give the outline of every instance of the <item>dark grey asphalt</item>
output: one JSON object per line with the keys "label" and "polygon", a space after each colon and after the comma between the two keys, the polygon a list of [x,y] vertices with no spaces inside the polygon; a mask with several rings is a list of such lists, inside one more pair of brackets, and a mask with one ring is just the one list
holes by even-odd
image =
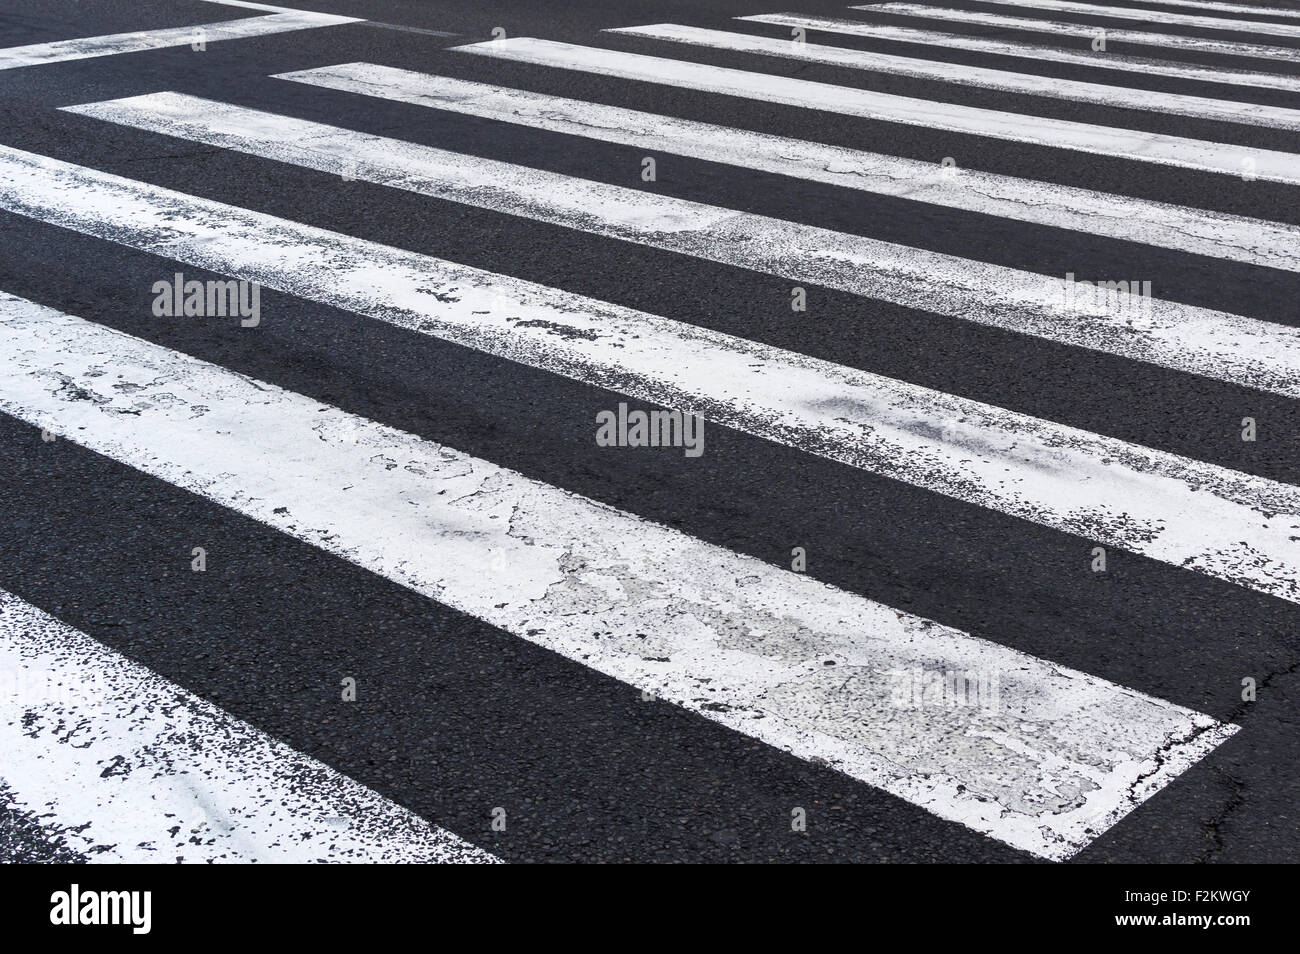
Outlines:
{"label": "dark grey asphalt", "polygon": [[[0,585],[444,827],[510,860],[1031,861],[1020,853],[837,774],[754,742],[430,601],[192,495],[0,415]],[[223,43],[0,72],[0,142],[159,185],[567,289],[1261,476],[1300,484],[1300,405],[1287,399],[813,287],[808,316],[791,320],[788,281],[207,148],[56,111],[65,105],[170,89],[636,188],[641,151],[271,80],[268,73],[363,60],[935,161],[949,154],[964,166],[1300,224],[1297,189],[494,61],[442,51],[504,27],[510,35],[534,35],[995,108],[1298,152],[1300,134],[1110,109],[833,68],[598,35],[606,27],[670,21],[779,35],[779,28],[728,23],[729,16],[789,11],[847,16],[845,0],[615,0],[606,3],[289,0],[285,5],[458,34],[452,37],[360,24]],[[1300,861],[1300,606],[1115,550],[1104,577],[1088,571],[1092,543],[718,427],[699,461],[655,454],[599,454],[587,424],[618,395],[264,289],[264,334],[232,337],[207,323],[157,320],[148,310],[161,259],[0,212],[0,288],[235,369],[776,564],[804,544],[812,576],[887,604],[1242,725],[1241,732],[1082,852],[1076,862]],[[1300,276],[842,190],[674,157],[659,164],[659,192],[1046,273],[1160,274],[1163,297],[1297,326]],[[0,46],[244,17],[248,11],[191,1],[29,0],[0,14]],[[1124,84],[1295,107],[1290,95],[1126,74]],[[0,853],[33,858],[31,821],[0,810]],[[348,710],[329,703],[341,666],[380,690]],[[507,836],[488,832],[483,805],[520,804]],[[1017,62],[1017,70],[1096,80],[1092,69]],[[997,58],[927,47],[926,57],[994,66]],[[808,835],[791,838],[788,805],[810,805]],[[193,541],[211,541],[207,574],[187,572]],[[839,45],[908,53],[905,45],[843,37]],[[1256,444],[1238,438],[1243,415],[1260,422]],[[1259,701],[1240,702],[1244,676],[1259,681]],[[1296,62],[1267,68],[1300,76],[1300,40]]]}

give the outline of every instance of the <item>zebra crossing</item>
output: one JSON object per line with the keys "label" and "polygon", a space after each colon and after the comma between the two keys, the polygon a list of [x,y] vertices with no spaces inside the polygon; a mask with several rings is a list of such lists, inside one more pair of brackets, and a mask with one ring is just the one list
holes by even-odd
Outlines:
{"label": "zebra crossing", "polygon": [[[1300,366],[1296,334],[1273,324],[1152,299],[1147,323],[1082,296],[1071,298],[1070,280],[1043,281],[1040,276],[768,218],[735,212],[719,223],[717,208],[486,160],[467,170],[455,153],[199,100],[163,94],[68,109],[80,113],[337,174],[737,266],[755,268],[796,281],[815,278],[817,284],[874,299],[922,305],[934,313],[971,318],[971,302],[979,301],[988,324],[1084,347],[1100,347],[1108,352],[1295,396]],[[1258,342],[1260,356],[1239,357],[1242,339]],[[37,181],[29,167],[21,173],[29,188]],[[1085,331],[1076,323],[1079,313],[1094,321]],[[1109,341],[1101,337],[1098,326],[1110,319]]]}
{"label": "zebra crossing", "polygon": [[[1172,11],[1157,11],[1141,10],[1119,6],[1101,5],[1063,0],[1034,0],[1033,8],[1049,11],[1104,16],[1130,20],[1137,19],[1160,24],[1197,27],[1215,30],[1246,30],[1253,33],[1289,37],[1300,37],[1300,26],[1263,21],[1216,17]],[[1018,0],[986,0],[992,4],[1023,6]],[[1295,11],[1264,11],[1276,15],[1295,17]]]}
{"label": "zebra crossing", "polygon": [[[953,849],[1064,862],[1146,815],[1259,730],[1241,688],[1295,668],[1285,641],[1300,599],[1300,492],[1291,463],[1253,466],[1188,441],[1169,448],[878,369],[805,338],[772,332],[769,322],[636,304],[449,251],[422,236],[405,245],[339,222],[326,205],[356,186],[426,210],[451,234],[498,215],[512,232],[774,286],[794,322],[799,291],[837,295],[850,334],[879,334],[882,307],[924,314],[938,339],[979,334],[1080,367],[1121,369],[1141,389],[1232,396],[1222,427],[1236,434],[1254,407],[1287,409],[1300,394],[1300,340],[1285,308],[1201,304],[1155,266],[1183,260],[1259,274],[1294,290],[1300,239],[1295,220],[1072,181],[1069,171],[1100,158],[1151,176],[1194,175],[1287,193],[1300,183],[1295,74],[1084,52],[1067,44],[1088,23],[1035,43],[879,23],[864,14],[1055,31],[1054,21],[886,2],[842,11],[737,15],[726,28],[668,23],[609,26],[581,44],[542,36],[451,37],[423,68],[295,51],[291,69],[258,55],[257,107],[232,83],[218,96],[165,86],[50,105],[57,122],[109,144],[204,150],[209,162],[300,178],[320,212],[308,217],[217,184],[163,185],[108,153],[90,163],[0,141],[2,224],[155,272],[189,302],[187,275],[249,285],[331,316],[318,328],[372,336],[420,359],[486,369],[520,405],[541,394],[654,406],[667,435],[673,415],[698,414],[740,464],[760,446],[798,472],[859,485],[907,509],[987,524],[1051,576],[1053,547],[1074,547],[1080,579],[1102,578],[1108,557],[1144,579],[1133,598],[1153,604],[1205,592],[1225,607],[1187,639],[1188,662],[1163,682],[1142,634],[1101,627],[1067,657],[1012,634],[1007,611],[990,605],[975,626],[932,593],[923,612],[899,604],[866,577],[839,580],[803,563],[809,544],[782,536],[761,553],[630,493],[611,499],[525,452],[491,453],[481,437],[519,409],[484,397],[477,426],[426,432],[402,406],[415,392],[390,374],[361,414],[319,382],[288,381],[240,335],[347,363],[346,347],[222,315],[201,340],[0,283],[0,413],[37,436],[21,455],[70,445],[149,494],[177,494],[349,575],[502,640],[583,699],[620,686],[673,729],[753,753],[752,773],[785,756],[830,773],[865,803],[851,818],[937,818]],[[0,718],[8,758],[0,774],[18,806],[87,860],[489,862],[534,859],[570,833],[545,821],[571,811],[599,830],[617,813],[592,767],[592,802],[571,787],[528,798],[536,842],[511,844],[505,799],[475,779],[509,775],[511,741],[485,747],[498,765],[414,754],[401,782],[287,722],[322,691],[284,689],[265,725],[242,702],[216,703],[191,669],[138,643],[116,649],[35,597],[45,587],[12,566],[0,587],[0,661],[18,680]],[[1122,250],[1136,265],[1100,296],[1102,276],[1009,265],[978,245],[958,251],[678,192],[651,172],[682,159],[867,201]],[[952,161],[747,127],[727,115],[732,102],[930,133],[1051,153],[1067,173],[1039,179]],[[1234,4],[1149,0],[1143,8],[985,0],[1037,11],[1288,40],[1300,27],[1218,14],[1296,15]],[[604,180],[528,152],[522,162],[482,155],[456,138],[465,129],[650,155],[639,179]],[[184,28],[0,48],[0,68],[42,70],[114,55],[174,55]],[[203,27],[222,39],[310,32],[323,45],[361,19],[238,2],[256,17]],[[1087,106],[1080,119],[962,102],[963,88]],[[1089,611],[1029,590],[1030,631],[1072,630]],[[682,488],[718,480],[679,452],[641,479]],[[1263,45],[1179,37],[1186,51],[1259,57]],[[793,801],[754,844],[804,836]],[[440,649],[392,638],[412,679]],[[1021,71],[1054,62],[1098,67],[1087,82]],[[946,99],[875,86],[872,76],[942,85]],[[1269,623],[1269,634],[1225,629],[1236,602]],[[1224,660],[1259,657],[1262,670],[1223,674],[1202,663],[1221,647]],[[404,126],[367,124],[370,103],[429,130],[435,146]],[[1188,136],[1142,128],[1146,114],[1193,119]],[[426,789],[453,776],[482,797],[472,805]],[[674,114],[674,94],[705,98],[711,121]],[[660,767],[663,788],[696,756],[684,746]],[[838,45],[847,39],[911,44],[903,54]],[[554,428],[595,433],[591,416],[562,413]],[[479,668],[494,719],[511,703]],[[1146,72],[1180,85],[1178,93],[1126,84]],[[583,848],[588,830],[566,856],[654,860]],[[571,78],[593,97],[553,94],[552,76]],[[808,79],[781,71],[779,62],[841,71]],[[998,58],[975,65],[940,58],[946,48]],[[400,754],[426,744],[398,736],[375,745]],[[616,104],[630,87],[665,105]]]}
{"label": "zebra crossing", "polygon": [[[1265,60],[1294,62],[1294,49],[1266,42],[1252,43],[1213,36],[1196,36],[1128,29],[1124,27],[1103,27],[1095,22],[1085,23],[1005,14],[994,11],[942,8],[906,2],[891,2],[871,5],[871,12],[930,20],[937,20],[949,25],[966,24],[1084,39],[1095,42],[1104,49],[1103,40],[1113,43],[1128,43],[1153,49],[1186,50],[1204,54],[1218,54]],[[1248,33],[1260,33],[1252,28]]]}
{"label": "zebra crossing", "polygon": [[820,110],[851,116],[1006,139],[1016,142],[1227,174],[1240,174],[1246,169],[1260,178],[1292,185],[1300,183],[1293,154],[1269,149],[1247,149],[1206,141],[937,102],[865,90],[639,54],[634,54],[531,38],[511,38],[461,48],[464,52],[538,65],[587,70],[602,76],[670,84],[719,94],[752,98],[768,103],[795,106],[816,102]]}
{"label": "zebra crossing", "polygon": [[1078,81],[1063,81],[1057,78],[869,52],[805,42],[796,45],[787,40],[670,24],[660,24],[651,26],[620,28],[615,32],[673,42],[758,54],[977,86],[978,87],[1215,120],[1296,130],[1298,114],[1291,109],[1177,94],[1163,93]]}
{"label": "zebra crossing", "polygon": [[1141,56],[1110,53],[1101,62],[1093,50],[1080,51],[1021,40],[982,37],[909,27],[901,27],[840,18],[783,14],[760,14],[739,18],[743,22],[757,23],[857,37],[875,38],[931,47],[942,47],[993,54],[1023,60],[1073,64],[1103,69],[1172,77],[1211,83],[1236,85],[1294,92],[1300,89],[1300,82],[1295,77],[1268,73],[1258,70],[1238,70],[1204,67]]}

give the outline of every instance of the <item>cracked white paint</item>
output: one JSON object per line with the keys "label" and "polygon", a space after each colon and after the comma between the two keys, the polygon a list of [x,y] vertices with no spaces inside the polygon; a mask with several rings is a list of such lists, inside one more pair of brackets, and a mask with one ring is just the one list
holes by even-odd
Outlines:
{"label": "cracked white paint", "polygon": [[0,208],[366,316],[633,397],[705,416],[708,420],[932,491],[1300,603],[1300,488],[1051,422],[696,326],[495,273],[207,200],[0,145]]}
{"label": "cracked white paint", "polygon": [[1143,162],[1240,176],[1246,158],[1254,161],[1254,174],[1258,179],[1300,185],[1300,157],[1296,154],[1147,132],[960,105],[774,75],[521,36],[451,48],[457,52],[673,86],[881,121],[903,124]]}
{"label": "cracked white paint", "polygon": [[1300,76],[1236,70],[1124,55],[1108,51],[1102,54],[1089,50],[1074,50],[1022,41],[952,33],[871,23],[865,21],[797,14],[763,14],[735,18],[741,20],[844,35],[859,36],[912,44],[960,49],[1021,59],[1082,65],[1098,69],[1123,71],[1215,83],[1300,92]]}
{"label": "cracked white paint", "polygon": [[[980,2],[1049,11],[1082,14],[1099,17],[1135,20],[1158,24],[1197,27],[1215,30],[1256,33],[1284,37],[1300,37],[1300,24],[1280,24],[1266,21],[1219,18],[1177,12],[1077,2],[1073,0],[980,0]],[[1267,12],[1243,5],[1239,12],[1252,13]],[[856,9],[872,10],[872,6],[861,6]]]}
{"label": "cracked white paint", "polygon": [[1291,271],[1300,271],[1300,227],[1296,226],[962,168],[953,180],[944,179],[938,164],[598,104],[364,63],[352,63],[280,74],[276,78],[611,142],[619,143],[915,201]]}
{"label": "cracked white paint", "polygon": [[[1091,42],[1101,26],[1066,21],[1053,21],[988,12],[936,7],[904,2],[888,3],[851,7],[858,10],[917,18],[1049,33],[1059,36],[1082,38]],[[1112,43],[1128,43],[1252,58],[1296,62],[1297,50],[1293,48],[1208,38],[1146,32],[1105,27],[1106,38]]]}
{"label": "cracked white paint", "polygon": [[188,46],[194,41],[196,31],[200,31],[205,43],[290,32],[359,21],[354,18],[324,14],[293,11],[261,17],[180,27],[57,41],[0,49],[0,70],[173,47]]}
{"label": "cracked white paint", "polygon": [[[0,410],[215,501],[532,642],[803,758],[820,760],[941,816],[1045,858],[1067,858],[1237,730],[1236,726],[925,620],[699,540],[484,461],[147,342],[17,298],[0,295]],[[891,671],[996,673],[999,702],[984,707],[896,706]]]}
{"label": "cracked white paint", "polygon": [[940,81],[981,88],[1225,122],[1293,130],[1300,129],[1300,110],[1251,103],[1109,85],[875,52],[806,42],[795,45],[789,39],[752,35],[667,23],[608,29],[603,32],[640,37],[733,52],[741,52]]}
{"label": "cracked white paint", "polygon": [[1077,307],[1065,307],[1067,283],[1062,279],[854,235],[391,139],[176,93],[161,93],[65,108],[87,116],[418,193],[818,285],[1227,381],[1300,398],[1300,329],[1154,298],[1148,314],[1137,315],[1122,299],[1081,299]]}
{"label": "cracked white paint", "polygon": [[[0,590],[0,674],[20,691],[0,693],[0,775],[18,807],[34,814],[47,831],[93,862],[125,863],[494,862],[498,859],[418,817],[366,787],[261,732],[10,593]],[[119,397],[98,402],[99,413],[111,413],[115,402],[132,400]],[[152,399],[158,391],[147,382],[136,390]],[[66,389],[61,400],[77,401]]]}

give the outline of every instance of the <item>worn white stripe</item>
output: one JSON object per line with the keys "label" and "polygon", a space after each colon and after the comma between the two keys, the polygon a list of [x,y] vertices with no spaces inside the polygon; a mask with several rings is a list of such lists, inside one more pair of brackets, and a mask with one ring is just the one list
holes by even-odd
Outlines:
{"label": "worn white stripe", "polygon": [[176,28],[143,31],[43,43],[0,49],[0,70],[40,65],[51,63],[190,45],[198,32],[206,43],[289,32],[358,21],[353,18],[323,14],[295,12]]}
{"label": "worn white stripe", "polygon": [[[1070,0],[979,0],[986,3],[1127,20],[1136,20],[1163,25],[1175,25],[1236,32],[1245,32],[1284,37],[1300,37],[1300,25],[1271,23],[1266,21],[1231,19],[1182,13],[1164,10],[1152,10],[1077,2]],[[868,6],[857,9],[872,9]]]}
{"label": "worn white stripe", "polygon": [[1199,52],[1283,61],[1293,64],[1297,59],[1297,49],[1201,37],[1194,37],[1110,28],[1063,21],[1055,21],[985,12],[936,7],[904,2],[892,2],[851,8],[871,12],[942,21],[946,23],[956,22],[1048,33],[1060,36],[1080,37],[1091,41],[1102,29],[1108,41],[1193,50]]}
{"label": "worn white stripe", "polygon": [[1053,46],[1017,41],[870,23],[858,20],[790,14],[768,14],[736,18],[746,21],[890,41],[965,50],[1028,60],[1081,65],[1093,68],[1163,76],[1196,81],[1296,92],[1300,92],[1300,76],[1221,69],[1176,62],[1087,50],[1068,50]]}
{"label": "worn white stripe", "polygon": [[1290,271],[1300,271],[1300,227],[967,169],[951,180],[943,177],[937,164],[655,114],[363,63],[354,63],[281,74],[277,78],[606,141],[630,145],[889,196]]}
{"label": "worn white stripe", "polygon": [[[357,20],[356,22],[364,24],[371,27],[389,29],[423,35],[446,37],[451,37],[459,34],[450,32],[399,24],[395,24],[372,20]],[[203,2],[217,3],[224,5],[275,12],[299,12],[288,8],[252,2],[246,0],[203,0]]]}
{"label": "worn white stripe", "polygon": [[[1271,7],[1263,7],[1245,3],[1211,2],[1204,0],[1140,0],[1143,7],[1162,7],[1166,6],[1264,16],[1293,19],[1300,19],[1300,10]],[[1032,7],[1037,4],[1030,2],[1017,5]]]}
{"label": "worn white stripe", "polygon": [[[818,285],[1187,371],[1249,386],[1267,382],[1286,382],[1283,393],[1300,398],[1300,332],[1294,328],[1152,298],[1149,316],[1136,316],[1123,299],[1082,301],[1086,307],[1065,308],[1066,280],[888,242],[477,157],[174,93],[162,93],[67,108],[83,115],[461,203]],[[1241,341],[1254,343],[1244,355]]]}
{"label": "worn white stripe", "polygon": [[699,327],[498,274],[199,198],[14,149],[0,146],[0,208],[198,267],[217,271],[661,405],[694,409],[710,420],[926,489],[1300,602],[1300,488],[1079,430]]}
{"label": "worn white stripe", "polygon": [[[132,337],[17,299],[0,297],[0,409],[240,512],[537,644],[803,758],[816,758],[937,814],[1044,857],[1066,858],[1236,730],[1234,726],[879,604],[541,483],[500,467]],[[988,686],[977,705],[915,704],[900,691],[906,674],[971,673]]]}
{"label": "worn white stripe", "polygon": [[966,65],[804,42],[796,44],[787,39],[760,36],[673,24],[656,24],[603,31],[715,49],[778,57],[813,63],[913,77],[989,89],[1131,109],[1159,112],[1210,120],[1293,130],[1300,129],[1300,111],[1287,108],[1093,83]]}
{"label": "worn white stripe", "polygon": [[[497,859],[422,819],[346,776],[270,737],[6,591],[0,590],[0,772],[19,807],[37,815],[48,830],[91,861],[111,863],[491,862]],[[37,323],[48,317],[29,304],[0,295],[0,323],[7,345],[16,345],[4,320],[18,313]]]}
{"label": "worn white stripe", "polygon": [[214,3],[219,5],[279,13],[296,13],[307,12],[297,8],[285,7],[260,3],[249,0],[200,0],[200,2]]}
{"label": "worn white stripe", "polygon": [[1257,178],[1300,185],[1300,157],[1295,154],[972,107],[766,74],[533,38],[508,38],[451,48],[460,52],[647,82],[654,82],[695,90],[884,121],[1199,170],[1240,175],[1246,158],[1252,160]]}

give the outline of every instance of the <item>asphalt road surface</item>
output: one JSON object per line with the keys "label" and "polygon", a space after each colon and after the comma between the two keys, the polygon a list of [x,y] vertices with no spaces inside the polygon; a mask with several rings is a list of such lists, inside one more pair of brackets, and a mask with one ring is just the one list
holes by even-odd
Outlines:
{"label": "asphalt road surface", "polygon": [[933,3],[725,0],[290,0],[278,7],[228,0],[25,0],[0,10],[0,858],[13,861],[1287,862],[1300,859],[1300,7],[1191,0],[945,0]]}

